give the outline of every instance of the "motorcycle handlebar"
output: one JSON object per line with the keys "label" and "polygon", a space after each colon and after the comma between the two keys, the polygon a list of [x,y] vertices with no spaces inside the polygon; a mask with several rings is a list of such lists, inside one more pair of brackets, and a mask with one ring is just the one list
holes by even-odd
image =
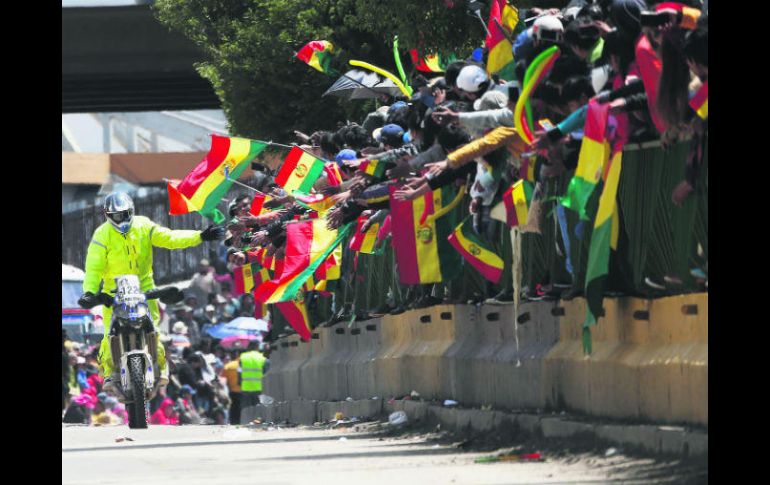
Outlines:
{"label": "motorcycle handlebar", "polygon": [[[174,300],[173,303],[180,301],[183,297],[182,291],[175,287],[168,287],[163,289],[153,289],[146,292],[145,296],[147,300],[156,299],[169,299]],[[106,293],[100,292],[93,299],[85,301],[81,299],[79,303],[82,308],[90,309],[100,305],[111,307],[114,302],[114,296]]]}

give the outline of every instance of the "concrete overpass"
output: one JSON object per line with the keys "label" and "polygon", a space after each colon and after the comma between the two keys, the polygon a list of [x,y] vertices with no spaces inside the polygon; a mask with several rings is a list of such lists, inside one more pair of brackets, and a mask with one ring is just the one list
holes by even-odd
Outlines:
{"label": "concrete overpass", "polygon": [[194,63],[204,60],[205,56],[193,43],[180,34],[170,31],[155,18],[149,5],[102,7],[62,7],[62,113],[76,113],[206,109],[219,108],[219,102],[208,81],[201,78],[193,68]]}

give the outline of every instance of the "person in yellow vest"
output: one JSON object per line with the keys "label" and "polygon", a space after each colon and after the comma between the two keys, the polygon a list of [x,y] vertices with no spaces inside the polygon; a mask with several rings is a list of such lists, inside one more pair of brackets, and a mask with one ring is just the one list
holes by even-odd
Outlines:
{"label": "person in yellow vest", "polygon": [[259,341],[251,341],[246,352],[241,354],[239,359],[240,363],[239,382],[241,389],[241,411],[248,406],[259,404],[259,397],[262,391],[262,380],[269,367],[269,362],[263,354],[257,350],[260,346]]}
{"label": "person in yellow vest", "polygon": [[[94,231],[86,256],[83,292],[79,302],[84,308],[98,301],[99,285],[103,284],[102,293],[113,293],[116,287],[115,276],[130,274],[138,276],[142,293],[155,288],[152,265],[153,259],[153,247],[172,249],[181,249],[199,245],[203,241],[209,241],[224,238],[224,229],[213,225],[202,231],[194,230],[172,230],[161,226],[144,216],[134,216],[134,202],[126,193],[116,192],[106,196],[103,206],[103,212],[107,220]],[[118,368],[114,370],[109,343],[109,330],[111,322],[112,308],[103,307],[104,334],[99,353],[99,362],[104,378],[104,388],[115,391],[115,383],[119,381]],[[161,375],[159,382],[163,384],[169,382],[164,347],[158,344],[158,365]],[[149,300],[148,305],[152,319],[156,326],[160,323],[160,314],[157,300]]]}
{"label": "person in yellow vest", "polygon": [[231,403],[229,411],[229,418],[230,424],[240,424],[241,404],[241,394],[242,392],[240,384],[240,356],[236,354],[236,358],[224,365],[223,373],[227,382]]}

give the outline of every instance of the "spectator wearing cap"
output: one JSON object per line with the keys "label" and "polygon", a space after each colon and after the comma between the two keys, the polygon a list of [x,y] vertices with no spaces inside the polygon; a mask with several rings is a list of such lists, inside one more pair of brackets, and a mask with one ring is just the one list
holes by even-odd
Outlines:
{"label": "spectator wearing cap", "polygon": [[197,273],[192,278],[187,293],[195,296],[198,302],[202,303],[208,301],[208,295],[212,293],[220,293],[220,284],[214,279],[213,269],[210,264],[209,260],[204,258],[199,261]]}
{"label": "spectator wearing cap", "polygon": [[532,27],[525,30],[518,35],[514,43],[513,48],[514,59],[519,59],[523,60],[528,64],[532,61],[539,52],[552,45],[562,42],[564,33],[564,27],[561,21],[554,15],[544,15],[537,18]]}
{"label": "spectator wearing cap", "polygon": [[475,64],[471,64],[462,68],[459,73],[455,82],[456,86],[467,99],[474,100],[478,99],[491,87],[491,80],[483,68]]}

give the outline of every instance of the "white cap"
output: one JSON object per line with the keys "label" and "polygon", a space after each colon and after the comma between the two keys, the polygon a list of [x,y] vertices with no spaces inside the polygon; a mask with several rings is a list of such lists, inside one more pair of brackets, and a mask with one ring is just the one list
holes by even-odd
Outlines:
{"label": "white cap", "polygon": [[474,110],[480,111],[505,108],[508,102],[508,96],[500,90],[493,89],[488,91],[478,99],[474,101]]}
{"label": "white cap", "polygon": [[180,321],[177,322],[173,324],[172,331],[173,333],[186,335],[188,330],[188,329],[184,322]]}
{"label": "white cap", "polygon": [[458,88],[469,93],[475,93],[479,91],[481,85],[489,79],[485,71],[481,67],[474,65],[470,65],[462,68],[456,80],[456,84]]}

